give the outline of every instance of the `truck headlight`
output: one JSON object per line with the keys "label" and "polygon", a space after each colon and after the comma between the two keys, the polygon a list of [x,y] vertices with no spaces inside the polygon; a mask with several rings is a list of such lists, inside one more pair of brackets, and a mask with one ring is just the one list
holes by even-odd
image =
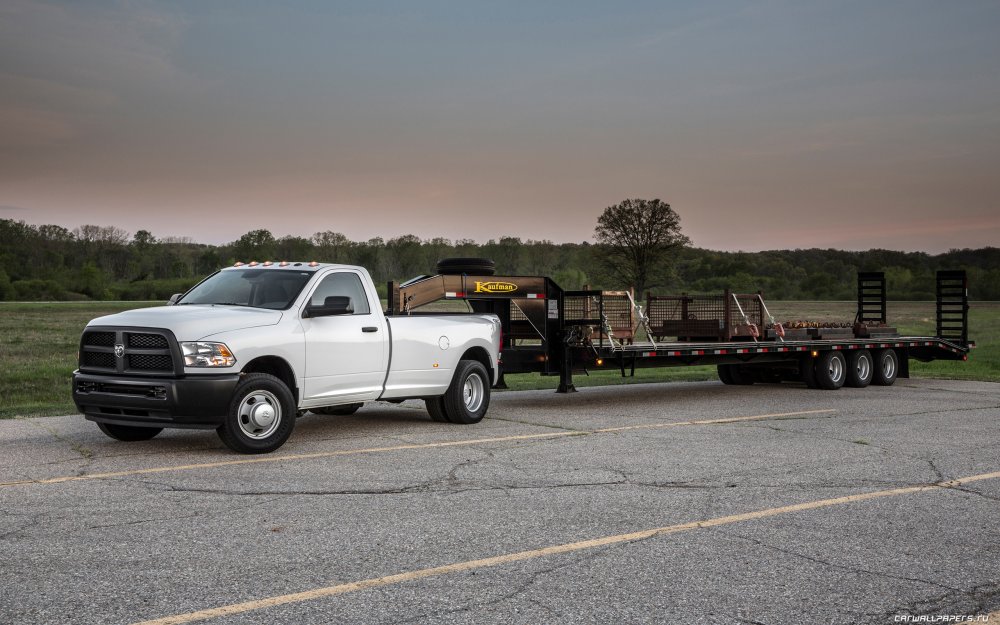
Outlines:
{"label": "truck headlight", "polygon": [[232,367],[237,361],[229,349],[224,343],[204,342],[182,342],[180,344],[186,367]]}

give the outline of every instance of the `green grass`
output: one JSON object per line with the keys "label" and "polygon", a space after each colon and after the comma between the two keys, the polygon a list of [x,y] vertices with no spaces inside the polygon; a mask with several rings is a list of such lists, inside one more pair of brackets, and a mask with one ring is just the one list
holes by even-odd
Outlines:
{"label": "green grass", "polygon": [[0,418],[44,415],[71,414],[76,411],[71,399],[71,374],[76,367],[80,335],[87,322],[96,317],[141,307],[157,305],[157,302],[39,302],[35,303],[0,303]]}
{"label": "green grass", "polygon": [[[70,394],[70,379],[76,363],[80,333],[88,321],[96,317],[136,308],[156,305],[160,302],[76,302],[62,303],[0,303],[0,418],[65,414],[75,413]],[[970,335],[978,344],[967,362],[937,361],[929,363],[911,362],[911,376],[921,377],[976,380],[1000,382],[1000,302],[976,302],[970,312]],[[634,377],[621,377],[616,368],[574,374],[574,383],[579,387],[650,382],[711,380],[717,377],[713,366],[637,369]],[[848,320],[853,318],[854,302],[768,302],[775,319]],[[933,302],[892,302],[889,308],[889,318],[904,334],[931,335],[935,332]],[[556,389],[558,377],[543,377],[536,374],[506,375],[507,384],[513,390]]]}

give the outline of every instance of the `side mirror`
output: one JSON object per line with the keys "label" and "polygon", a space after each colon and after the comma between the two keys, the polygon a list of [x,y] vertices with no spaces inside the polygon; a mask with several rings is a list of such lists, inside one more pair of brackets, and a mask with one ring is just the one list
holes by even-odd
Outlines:
{"label": "side mirror", "polygon": [[323,306],[307,306],[303,313],[303,317],[308,318],[349,314],[353,313],[353,308],[350,297],[344,296],[330,296],[325,299]]}
{"label": "side mirror", "polygon": [[167,303],[167,305],[175,305],[177,301],[181,298],[183,294],[181,293],[176,293],[172,295],[171,295]]}

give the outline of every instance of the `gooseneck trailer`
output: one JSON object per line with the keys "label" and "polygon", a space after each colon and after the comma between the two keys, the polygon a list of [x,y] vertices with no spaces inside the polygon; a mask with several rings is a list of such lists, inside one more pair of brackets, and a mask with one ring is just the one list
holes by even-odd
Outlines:
{"label": "gooseneck trailer", "polygon": [[801,323],[787,328],[772,319],[761,294],[738,294],[727,291],[718,296],[649,296],[640,304],[630,291],[564,290],[546,276],[495,276],[490,262],[480,259],[451,259],[438,265],[438,274],[388,284],[389,314],[420,315],[422,306],[443,300],[466,301],[473,312],[497,314],[503,330],[502,373],[507,374],[532,372],[559,377],[558,393],[575,392],[573,374],[606,368],[616,368],[622,376],[633,375],[636,368],[717,365],[720,379],[727,384],[800,381],[811,387],[831,390],[846,386],[891,385],[898,377],[909,378],[909,360],[966,360],[974,344],[968,337],[968,292],[965,271],[939,271],[936,276],[936,336],[907,336],[888,325],[885,275],[880,272],[858,273],[857,311],[854,321],[839,325]]}

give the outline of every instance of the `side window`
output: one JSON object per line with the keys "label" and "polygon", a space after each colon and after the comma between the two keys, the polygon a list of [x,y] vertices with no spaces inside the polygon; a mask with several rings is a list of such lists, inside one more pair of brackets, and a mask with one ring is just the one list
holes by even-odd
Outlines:
{"label": "side window", "polygon": [[312,295],[309,305],[316,306],[322,306],[328,296],[346,296],[350,298],[353,314],[369,314],[370,310],[366,293],[360,278],[357,274],[347,272],[330,274],[323,279]]}

